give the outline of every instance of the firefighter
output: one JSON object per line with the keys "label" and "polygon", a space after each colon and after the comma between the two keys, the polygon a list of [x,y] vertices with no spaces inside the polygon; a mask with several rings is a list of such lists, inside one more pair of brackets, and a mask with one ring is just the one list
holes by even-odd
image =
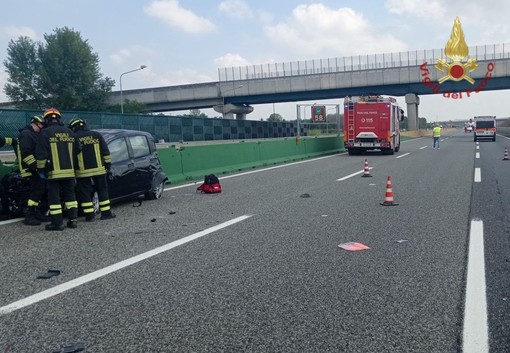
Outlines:
{"label": "firefighter", "polygon": [[74,167],[78,153],[80,152],[80,146],[78,141],[75,137],[73,131],[64,126],[61,122],[61,114],[56,108],[49,108],[44,113],[44,118],[46,125],[45,129],[40,133],[36,150],[37,170],[42,177],[47,179],[47,183],[48,201],[50,212],[51,223],[46,225],[45,229],[49,231],[62,231],[65,227],[63,223],[63,211],[61,201],[61,195],[68,214],[67,228],[77,228],[78,204],[76,200],[75,189],[75,174]]}
{"label": "firefighter", "polygon": [[[0,201],[1,205],[0,212],[0,221],[2,221],[8,219],[8,208],[5,206],[7,197],[4,186],[0,183]],[[12,146],[15,150],[17,145],[17,140],[11,137],[0,137],[0,148],[6,146]]]}
{"label": "firefighter", "polygon": [[101,220],[105,220],[115,218],[115,215],[111,212],[106,175],[111,165],[111,158],[109,149],[103,137],[99,132],[89,130],[86,125],[85,121],[79,118],[75,118],[70,122],[68,127],[72,129],[81,146],[81,151],[78,155],[78,162],[75,167],[76,179],[77,183],[76,192],[79,205],[82,209],[85,216],[85,220],[91,222],[95,220],[95,216],[94,205],[92,201],[92,197],[94,189],[97,191],[99,203],[99,209],[101,213]]}
{"label": "firefighter", "polygon": [[0,148],[6,146],[12,146],[15,151],[16,151],[17,145],[17,140],[16,138],[8,137],[0,137]]}
{"label": "firefighter", "polygon": [[27,203],[27,212],[24,220],[24,224],[33,226],[38,225],[49,220],[41,211],[39,207],[41,201],[45,193],[45,180],[41,178],[37,171],[37,165],[35,157],[35,152],[39,135],[44,126],[44,119],[38,115],[32,117],[29,125],[21,129],[18,137],[17,156],[20,173],[22,177],[29,179],[30,191]]}

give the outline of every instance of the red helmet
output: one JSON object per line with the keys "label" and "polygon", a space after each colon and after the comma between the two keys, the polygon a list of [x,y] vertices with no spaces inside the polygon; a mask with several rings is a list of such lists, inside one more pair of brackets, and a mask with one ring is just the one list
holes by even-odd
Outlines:
{"label": "red helmet", "polygon": [[46,121],[54,119],[58,120],[61,118],[61,114],[60,113],[57,109],[53,108],[46,109],[43,116]]}

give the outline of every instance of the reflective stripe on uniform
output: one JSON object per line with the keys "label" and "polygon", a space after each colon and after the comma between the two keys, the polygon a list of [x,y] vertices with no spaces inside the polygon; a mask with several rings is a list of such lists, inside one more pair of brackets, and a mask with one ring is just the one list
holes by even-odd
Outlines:
{"label": "reflective stripe on uniform", "polygon": [[62,214],[62,206],[60,204],[57,204],[53,205],[49,205],[50,213],[50,215],[55,215]]}

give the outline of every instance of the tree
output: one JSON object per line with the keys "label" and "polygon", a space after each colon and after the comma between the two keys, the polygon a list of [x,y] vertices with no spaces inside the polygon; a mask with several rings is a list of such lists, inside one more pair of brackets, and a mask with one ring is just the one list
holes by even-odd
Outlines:
{"label": "tree", "polygon": [[19,107],[43,109],[50,106],[54,106],[62,110],[85,110],[94,111],[105,110],[108,105],[108,98],[115,81],[108,77],[103,77],[99,70],[99,59],[97,54],[92,52],[92,48],[87,41],[82,39],[80,33],[65,27],[61,29],[55,29],[53,33],[43,35],[46,43],[34,42],[26,37],[21,37],[16,41],[11,40],[8,46],[7,58],[4,63],[8,77],[8,82],[4,87],[7,97]]}
{"label": "tree", "polygon": [[199,109],[191,109],[189,112],[189,117],[198,118],[207,118],[208,116],[200,111]]}
{"label": "tree", "polygon": [[[126,99],[123,105],[123,109],[124,113],[133,114],[149,114],[148,110],[145,104],[137,101],[133,100]],[[113,113],[117,113],[121,111],[120,104],[115,104],[117,105],[108,106],[105,110]]]}
{"label": "tree", "polygon": [[276,122],[280,122],[284,121],[283,117],[279,114],[277,113],[272,113],[267,120],[267,121]]}
{"label": "tree", "polygon": [[7,55],[9,59],[4,61],[4,65],[8,74],[7,82],[4,87],[4,90],[9,99],[15,103],[21,108],[42,107],[43,97],[40,93],[38,87],[38,73],[39,62],[37,59],[36,44],[28,37],[20,37],[16,42],[10,41],[7,48]]}

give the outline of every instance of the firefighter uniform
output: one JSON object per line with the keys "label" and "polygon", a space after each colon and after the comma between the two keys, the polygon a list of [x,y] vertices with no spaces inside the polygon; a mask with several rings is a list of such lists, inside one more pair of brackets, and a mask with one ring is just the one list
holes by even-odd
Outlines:
{"label": "firefighter uniform", "polygon": [[27,203],[27,212],[24,220],[24,224],[29,225],[40,225],[42,221],[48,221],[47,217],[42,214],[39,208],[40,202],[45,193],[45,181],[37,172],[37,165],[35,157],[35,152],[39,135],[44,126],[44,121],[42,117],[38,116],[33,116],[30,124],[19,130],[17,150],[17,159],[21,176],[29,179],[30,185],[30,192]]}
{"label": "firefighter uniform", "polygon": [[74,166],[76,162],[76,157],[80,150],[80,146],[78,141],[75,137],[73,131],[64,126],[60,121],[61,115],[59,111],[53,107],[44,112],[44,117],[46,124],[46,128],[40,133],[36,150],[37,169],[40,174],[47,178],[48,201],[50,212],[51,224],[46,225],[46,229],[51,231],[56,230],[60,231],[64,229],[61,199],[61,193],[68,213],[68,219],[67,226],[70,228],[77,228],[78,205],[75,193],[75,177]]}
{"label": "firefighter uniform", "polygon": [[17,139],[10,137],[0,137],[0,148],[6,146],[12,146],[15,150],[17,147]]}
{"label": "firefighter uniform", "polygon": [[103,137],[99,132],[88,130],[84,120],[78,118],[72,120],[68,127],[72,129],[81,146],[81,151],[78,155],[78,162],[75,167],[75,171],[77,184],[76,193],[79,204],[83,211],[86,221],[94,221],[95,217],[94,206],[92,199],[93,192],[96,190],[98,196],[99,206],[102,220],[114,218],[116,216],[111,212],[106,175],[111,163],[111,158],[109,149]]}

